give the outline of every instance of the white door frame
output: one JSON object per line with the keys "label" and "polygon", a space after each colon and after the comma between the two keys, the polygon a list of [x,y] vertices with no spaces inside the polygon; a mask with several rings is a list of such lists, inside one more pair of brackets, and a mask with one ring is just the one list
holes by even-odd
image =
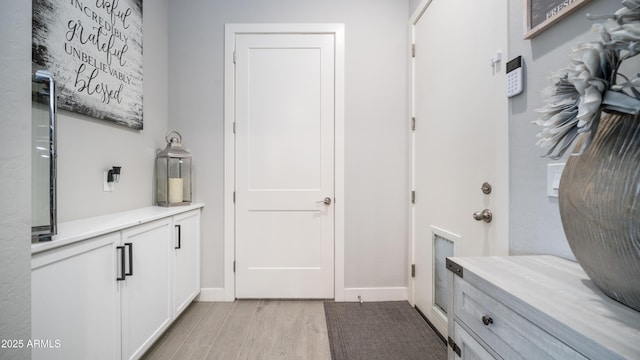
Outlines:
{"label": "white door frame", "polygon": [[310,34],[332,34],[335,38],[335,132],[334,136],[335,144],[335,187],[334,214],[335,218],[334,239],[334,296],[336,301],[344,301],[344,198],[344,94],[344,24],[225,24],[224,76],[224,152],[224,295],[225,301],[235,301],[235,276],[234,272],[235,248],[235,216],[233,196],[235,184],[235,139],[233,131],[233,125],[235,118],[235,69],[233,61],[233,55],[235,48],[235,36],[241,34],[299,33]]}
{"label": "white door frame", "polygon": [[[496,140],[496,180],[492,187],[501,190],[495,192],[495,206],[493,210],[494,214],[495,239],[490,246],[489,253],[495,256],[505,256],[509,254],[509,120],[508,115],[498,121]],[[412,15],[409,21],[409,32],[411,41],[408,45],[409,61],[409,113],[415,117],[415,104],[414,59],[411,55],[412,51],[412,45],[415,41],[415,26],[433,0],[422,0]],[[415,234],[414,227],[416,223],[415,214],[415,205],[411,204],[410,209],[409,234],[409,264],[415,264]],[[410,170],[411,188],[415,189],[414,165],[415,139],[413,131],[411,137],[411,149]],[[415,306],[415,285],[410,276],[408,287],[408,295],[411,305]],[[506,42],[504,50],[505,58],[509,55]],[[505,13],[496,15],[507,18],[509,14]],[[494,96],[506,96],[501,93]],[[505,10],[509,8],[505,5]]]}

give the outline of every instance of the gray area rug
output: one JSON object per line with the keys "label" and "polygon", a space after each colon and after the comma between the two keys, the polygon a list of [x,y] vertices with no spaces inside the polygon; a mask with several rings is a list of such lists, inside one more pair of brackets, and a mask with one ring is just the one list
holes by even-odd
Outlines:
{"label": "gray area rug", "polygon": [[418,313],[407,301],[395,302],[346,303],[325,302],[324,306],[332,358],[334,360],[382,359],[405,360],[418,359],[422,360],[429,359],[443,360],[447,358],[446,345]]}

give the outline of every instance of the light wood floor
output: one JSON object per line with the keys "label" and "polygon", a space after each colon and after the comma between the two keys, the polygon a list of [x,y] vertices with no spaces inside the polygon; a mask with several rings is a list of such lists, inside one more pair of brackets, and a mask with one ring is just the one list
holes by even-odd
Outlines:
{"label": "light wood floor", "polygon": [[304,359],[314,360],[331,359],[323,303],[322,301],[258,300],[242,300],[231,303],[218,303],[194,302],[174,323],[145,355],[143,359],[270,359]]}

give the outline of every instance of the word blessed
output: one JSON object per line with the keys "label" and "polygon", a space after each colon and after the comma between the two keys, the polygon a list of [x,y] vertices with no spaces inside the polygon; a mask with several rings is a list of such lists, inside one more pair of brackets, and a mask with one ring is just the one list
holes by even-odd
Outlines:
{"label": "word blessed", "polygon": [[115,100],[119,103],[122,103],[122,95],[123,86],[122,82],[117,89],[109,88],[109,84],[95,80],[99,77],[99,72],[98,68],[94,68],[88,75],[85,72],[87,66],[83,62],[76,71],[76,76],[74,86],[78,92],[85,92],[89,95],[93,95],[95,94],[100,95],[101,101],[105,104],[109,104],[111,100]]}
{"label": "word blessed", "polygon": [[565,8],[569,6],[578,0],[564,0],[564,1],[560,3],[553,8],[546,14],[546,18],[549,19],[557,15]]}
{"label": "word blessed", "polygon": [[57,349],[61,348],[62,344],[60,339],[54,339],[56,340],[48,339],[30,339],[26,340],[20,339],[2,339],[0,343],[0,348],[5,349],[12,349],[33,348],[42,348]]}

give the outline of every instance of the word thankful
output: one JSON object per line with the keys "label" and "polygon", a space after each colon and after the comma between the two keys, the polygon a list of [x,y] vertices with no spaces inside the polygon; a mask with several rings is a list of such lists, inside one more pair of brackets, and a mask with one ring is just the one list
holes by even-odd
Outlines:
{"label": "word thankful", "polygon": [[[132,9],[128,8],[123,11],[118,9],[119,7],[119,0],[106,1],[104,0],[96,0],[95,5],[97,9],[103,9],[109,17],[109,23],[111,26],[115,26],[117,20],[122,25],[123,29],[128,29],[130,25],[126,23],[128,18],[132,13]],[[71,0],[71,5],[82,11],[85,15],[97,22],[103,23],[103,18],[88,6],[78,0]]]}

